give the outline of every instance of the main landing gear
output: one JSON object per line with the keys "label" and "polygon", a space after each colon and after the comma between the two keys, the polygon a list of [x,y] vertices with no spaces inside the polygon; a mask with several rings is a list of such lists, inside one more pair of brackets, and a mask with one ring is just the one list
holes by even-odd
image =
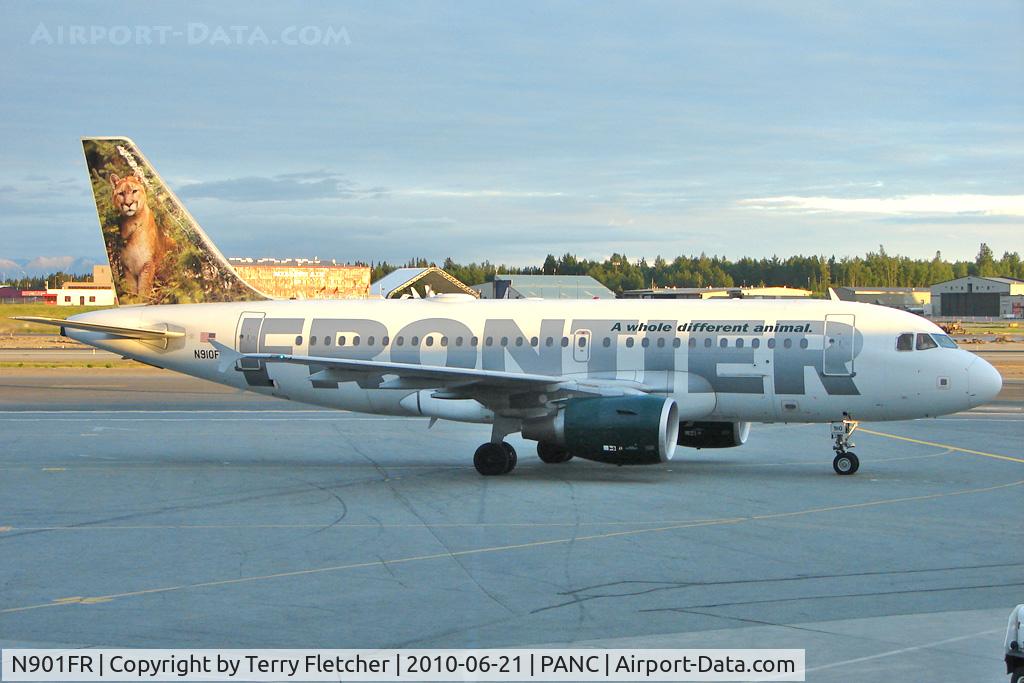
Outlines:
{"label": "main landing gear", "polygon": [[513,470],[517,463],[517,455],[515,449],[505,441],[497,443],[489,442],[481,445],[476,451],[474,457],[474,466],[481,475],[488,476],[507,474]]}
{"label": "main landing gear", "polygon": [[840,475],[853,475],[859,468],[859,460],[856,454],[848,450],[856,445],[849,439],[860,424],[856,420],[849,419],[847,415],[842,422],[832,422],[831,427],[831,434],[834,442],[833,449],[836,453],[833,463],[834,471]]}
{"label": "main landing gear", "polygon": [[555,464],[567,462],[574,456],[564,447],[550,442],[538,441],[537,446],[537,452],[540,459],[547,464]]}
{"label": "main landing gear", "polygon": [[503,440],[507,435],[519,430],[520,426],[518,422],[499,418],[493,422],[491,440],[479,446],[474,455],[474,466],[481,475],[492,476],[508,474],[515,468],[518,459],[515,449],[509,444]]}

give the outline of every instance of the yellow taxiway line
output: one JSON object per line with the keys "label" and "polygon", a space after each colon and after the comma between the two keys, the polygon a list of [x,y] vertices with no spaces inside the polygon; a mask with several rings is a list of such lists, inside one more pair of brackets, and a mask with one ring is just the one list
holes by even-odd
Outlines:
{"label": "yellow taxiway line", "polygon": [[917,439],[868,429],[861,427],[857,431],[877,436],[928,446],[946,449],[959,452],[1012,462],[1024,463],[1024,458],[1010,456],[963,448],[951,445]]}

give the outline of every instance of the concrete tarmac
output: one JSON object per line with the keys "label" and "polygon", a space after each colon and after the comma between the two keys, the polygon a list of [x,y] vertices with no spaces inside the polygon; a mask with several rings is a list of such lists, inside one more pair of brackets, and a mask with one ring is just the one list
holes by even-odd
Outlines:
{"label": "concrete tarmac", "polygon": [[1020,521],[1024,476],[1022,386],[1009,384],[1000,401],[968,413],[933,420],[867,424],[855,438],[862,465],[855,477],[833,475],[827,426],[756,425],[745,447],[718,451],[681,450],[665,466],[620,468],[581,461],[546,466],[533,455],[532,443],[510,438],[520,454],[518,469],[507,477],[483,478],[471,466],[472,451],[487,437],[486,427],[383,417],[312,409],[150,369],[1,369],[0,391],[0,646],[252,647],[494,647],[577,644],[622,647],[805,647],[810,681],[1004,681],[1001,649],[1007,615],[1024,597],[1024,533]]}

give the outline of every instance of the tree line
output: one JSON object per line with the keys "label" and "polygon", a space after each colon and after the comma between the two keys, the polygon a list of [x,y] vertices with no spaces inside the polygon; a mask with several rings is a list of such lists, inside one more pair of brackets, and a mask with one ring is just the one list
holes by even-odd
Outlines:
{"label": "tree line", "polygon": [[[877,251],[854,257],[799,256],[762,258],[744,257],[734,261],[720,256],[678,256],[670,261],[660,256],[649,262],[645,259],[631,261],[626,255],[617,253],[602,261],[580,258],[568,252],[559,258],[549,254],[540,266],[515,267],[488,262],[461,264],[448,257],[439,266],[468,286],[493,281],[496,274],[549,275],[589,275],[618,294],[626,290],[653,287],[787,286],[808,289],[822,295],[829,287],[848,286],[921,287],[969,275],[1011,277],[1024,280],[1024,262],[1017,252],[1005,252],[998,260],[988,244],[982,243],[974,261],[947,261],[938,251],[931,260],[889,255],[881,245]],[[9,282],[12,286],[23,289],[44,289],[47,284],[58,289],[67,280],[90,281],[92,273],[77,275],[59,272],[47,276],[23,278]],[[372,282],[400,267],[423,267],[439,265],[425,258],[416,258],[398,266],[383,261],[369,264]]]}
{"label": "tree line", "polygon": [[[626,255],[617,253],[602,261],[581,259],[568,252],[559,258],[549,254],[541,266],[513,267],[488,262],[460,264],[449,257],[439,266],[469,286],[493,281],[497,273],[531,275],[589,275],[616,293],[627,290],[655,287],[785,286],[808,289],[823,295],[829,287],[851,286],[906,287],[928,287],[936,283],[969,275],[1010,277],[1024,280],[1024,263],[1017,252],[1006,252],[998,260],[988,244],[982,243],[974,261],[947,261],[938,250],[932,260],[889,255],[881,245],[877,251],[854,257],[799,256],[762,258],[744,257],[734,261],[718,256],[678,256],[670,261],[660,256],[649,262],[645,259],[631,261]],[[375,281],[399,267],[424,267],[438,265],[421,257],[398,266],[383,262],[371,264],[371,280]]]}
{"label": "tree line", "polygon": [[75,274],[58,271],[57,272],[41,276],[28,276],[8,281],[4,283],[12,287],[23,290],[44,290],[48,287],[56,289],[61,288],[64,282],[73,282],[92,281],[93,277],[91,272],[87,274]]}

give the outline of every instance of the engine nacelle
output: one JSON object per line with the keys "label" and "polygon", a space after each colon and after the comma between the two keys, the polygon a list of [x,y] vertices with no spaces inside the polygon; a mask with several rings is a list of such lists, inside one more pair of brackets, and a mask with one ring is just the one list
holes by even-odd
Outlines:
{"label": "engine nacelle", "polygon": [[678,444],[682,446],[700,449],[705,448],[726,448],[739,446],[745,443],[749,435],[751,422],[719,422],[693,421],[680,424],[678,435]]}
{"label": "engine nacelle", "polygon": [[679,425],[677,404],[674,399],[655,396],[620,396],[570,399],[555,417],[524,423],[523,437],[564,446],[573,456],[605,463],[624,465],[655,464],[668,461],[673,457],[677,442]]}

